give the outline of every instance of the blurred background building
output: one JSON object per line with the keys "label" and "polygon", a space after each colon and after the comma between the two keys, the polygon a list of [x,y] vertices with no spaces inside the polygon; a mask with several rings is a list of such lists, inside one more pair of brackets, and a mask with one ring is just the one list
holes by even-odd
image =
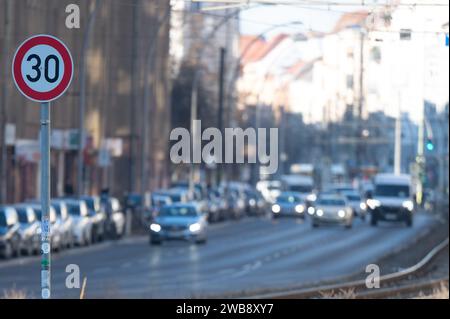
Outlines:
{"label": "blurred background building", "polygon": [[[140,183],[140,163],[143,140],[149,141],[148,163],[151,173],[148,177],[153,188],[167,183],[168,171],[168,143],[165,137],[169,135],[170,121],[169,23],[160,21],[169,8],[169,2],[165,0],[144,1],[138,0],[112,1],[75,0],[71,1],[49,0],[0,0],[0,57],[2,72],[0,79],[0,102],[3,136],[1,145],[3,152],[1,187],[2,202],[17,202],[24,199],[37,197],[39,193],[38,169],[39,161],[38,135],[39,129],[39,106],[23,97],[15,88],[9,71],[14,51],[22,41],[35,34],[46,33],[56,36],[63,40],[69,48],[73,56],[75,67],[74,79],[68,91],[52,104],[51,170],[52,176],[52,196],[60,196],[66,193],[77,192],[77,174],[78,142],[80,135],[80,67],[83,54],[83,41],[87,37],[85,68],[85,100],[83,164],[84,193],[98,193],[101,188],[109,187],[113,194],[121,195],[126,191],[138,191]],[[150,45],[155,47],[151,60],[149,116],[143,119],[144,74],[148,49]],[[80,9],[81,26],[78,30],[65,28],[66,13],[65,8],[69,3],[78,4]],[[146,137],[142,136],[141,129],[143,121],[148,121],[150,129]],[[87,27],[92,18],[92,28]]]}

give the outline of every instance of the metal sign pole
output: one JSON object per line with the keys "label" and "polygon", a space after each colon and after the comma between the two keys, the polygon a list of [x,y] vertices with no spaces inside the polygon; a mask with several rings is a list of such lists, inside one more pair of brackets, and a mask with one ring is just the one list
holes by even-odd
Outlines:
{"label": "metal sign pole", "polygon": [[49,187],[50,177],[50,102],[43,102],[41,105],[41,129],[40,133],[41,141],[41,199],[42,210],[41,231],[41,294],[43,299],[49,299],[51,296],[51,292],[50,277],[51,271],[50,267],[51,255],[50,230],[50,191]]}

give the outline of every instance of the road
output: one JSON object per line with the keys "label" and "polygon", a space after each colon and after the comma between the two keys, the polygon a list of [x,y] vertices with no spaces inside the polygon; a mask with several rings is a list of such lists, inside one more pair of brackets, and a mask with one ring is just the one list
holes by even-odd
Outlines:
{"label": "road", "polygon": [[[330,226],[313,229],[308,220],[303,222],[292,219],[282,219],[275,221],[264,217],[244,219],[240,221],[211,225],[207,245],[198,245],[182,242],[169,242],[159,246],[150,246],[147,237],[134,237],[115,242],[106,242],[95,246],[70,250],[53,255],[52,281],[53,297],[64,298],[78,298],[80,291],[76,289],[66,289],[65,284],[66,276],[65,267],[69,264],[79,264],[82,277],[87,277],[86,298],[177,298],[227,295],[237,292],[302,285],[365,271],[366,266],[427,232],[436,221],[429,215],[417,214],[413,228],[408,228],[400,224],[383,224],[375,228],[357,219],[353,228],[349,230],[339,227]],[[0,261],[0,291],[11,289],[25,290],[28,297],[39,298],[40,263],[38,257],[24,257],[16,260]]]}

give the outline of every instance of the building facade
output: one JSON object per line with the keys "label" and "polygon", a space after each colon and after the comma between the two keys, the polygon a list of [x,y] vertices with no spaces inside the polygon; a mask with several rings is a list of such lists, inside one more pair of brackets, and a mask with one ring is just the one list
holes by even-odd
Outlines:
{"label": "building facade", "polygon": [[[85,94],[84,136],[82,157],[84,166],[83,175],[85,193],[96,194],[103,188],[107,188],[118,197],[129,191],[142,191],[139,187],[142,179],[149,179],[148,187],[157,187],[167,182],[168,142],[170,118],[169,95],[170,89],[169,54],[169,20],[162,22],[163,13],[171,9],[167,0],[90,1],[30,0],[20,1],[0,0],[0,42],[3,49],[0,53],[1,66],[9,71],[14,51],[21,42],[33,35],[43,33],[51,34],[63,40],[72,53],[75,69],[73,81],[68,91],[51,105],[52,128],[51,171],[52,177],[51,184],[52,196],[58,196],[77,191],[78,149],[80,126],[80,68],[83,55],[85,55]],[[39,196],[39,153],[37,148],[39,129],[39,106],[23,97],[14,86],[10,72],[3,72],[0,81],[0,100],[2,131],[5,132],[2,147],[5,151],[3,157],[2,202],[15,202]],[[80,7],[81,28],[66,28],[67,4],[75,4]],[[143,144],[148,143],[148,165],[151,175],[140,172]],[[142,118],[145,82],[150,85],[148,118]],[[149,125],[148,136],[143,136],[142,127],[145,120]],[[152,51],[150,66],[147,69],[147,53]],[[83,52],[83,40],[88,37],[86,49]],[[89,33],[88,24],[93,17],[92,28]],[[151,51],[148,46],[155,46]]]}

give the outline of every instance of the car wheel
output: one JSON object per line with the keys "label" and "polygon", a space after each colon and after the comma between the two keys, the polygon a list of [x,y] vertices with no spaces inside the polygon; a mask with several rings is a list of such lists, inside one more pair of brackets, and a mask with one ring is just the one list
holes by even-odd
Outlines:
{"label": "car wheel", "polygon": [[205,238],[197,240],[196,239],[196,244],[201,245],[203,245],[207,243],[207,239]]}
{"label": "car wheel", "polygon": [[349,224],[348,222],[345,226],[346,229],[351,229],[353,227],[353,223],[351,221]]}
{"label": "car wheel", "polygon": [[25,254],[28,256],[32,256],[34,252],[34,249],[32,241],[30,241],[27,245],[26,249],[25,250]]}
{"label": "car wheel", "polygon": [[379,221],[375,218],[377,217],[372,216],[371,219],[371,224],[370,222],[371,226],[377,226],[378,222]]}
{"label": "car wheel", "polygon": [[17,258],[21,257],[22,254],[21,249],[20,247],[16,247],[18,248],[14,249],[13,253],[13,257]]}
{"label": "car wheel", "polygon": [[151,239],[150,242],[151,245],[161,245],[162,242],[159,240],[157,240]]}
{"label": "car wheel", "polygon": [[360,217],[362,221],[366,221],[366,215],[365,214],[361,214],[361,217]]}
{"label": "car wheel", "polygon": [[88,232],[86,235],[84,243],[84,246],[89,246],[92,242],[92,232]]}
{"label": "car wheel", "polygon": [[10,242],[6,242],[4,248],[3,254],[1,256],[3,259],[7,260],[11,258],[12,256],[12,249],[11,244]]}
{"label": "car wheel", "polygon": [[316,222],[313,222],[312,225],[313,228],[318,228],[319,226],[320,225]]}
{"label": "car wheel", "polygon": [[69,238],[67,244],[67,248],[70,249],[74,247],[74,240],[73,236],[69,236]]}
{"label": "car wheel", "polygon": [[406,221],[407,228],[408,227],[412,227],[413,225],[413,219],[412,218],[408,218]]}

